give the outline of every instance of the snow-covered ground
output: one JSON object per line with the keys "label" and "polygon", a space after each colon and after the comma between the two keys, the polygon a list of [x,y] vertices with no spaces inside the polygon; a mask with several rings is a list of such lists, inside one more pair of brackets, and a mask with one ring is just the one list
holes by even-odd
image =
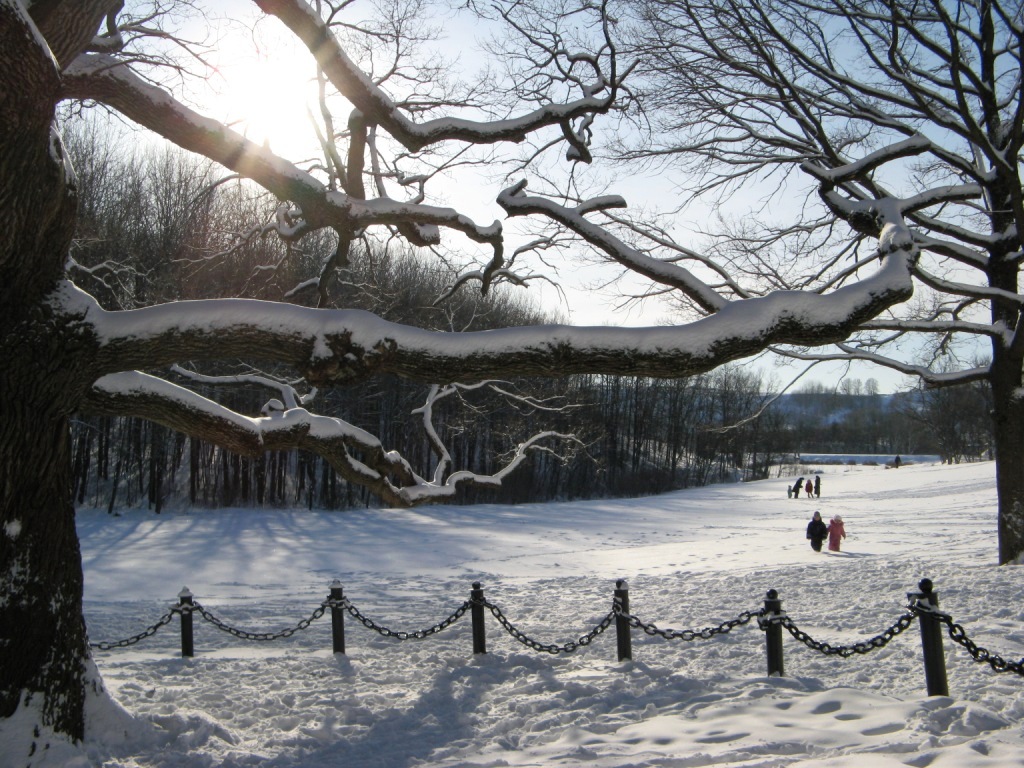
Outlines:
{"label": "snow-covered ground", "polygon": [[[874,637],[904,614],[907,595],[924,576],[934,580],[942,605],[977,643],[1014,662],[1024,657],[1024,567],[997,567],[993,464],[823,468],[822,499],[787,499],[786,479],[699,489],[643,499],[518,506],[435,507],[406,511],[321,512],[244,510],[78,515],[86,577],[86,616],[92,641],[116,640],[137,633],[162,616],[185,584],[206,608],[231,625],[257,632],[277,632],[312,614],[336,577],[357,609],[378,623],[403,632],[429,628],[464,603],[475,580],[514,624],[541,643],[563,644],[589,631],[609,612],[616,579],[628,579],[632,613],[663,628],[696,629],[716,625],[762,607],[767,589],[778,589],[789,618],[817,640],[847,645]],[[549,655],[518,644],[488,615],[488,655],[473,657],[470,617],[423,641],[386,639],[347,617],[347,655],[332,655],[329,616],[289,638],[267,643],[240,640],[197,618],[195,658],[180,658],[177,620],[133,647],[95,653],[106,686],[135,719],[128,724],[112,710],[91,714],[87,762],[69,763],[66,749],[55,744],[49,764],[156,767],[231,766],[394,768],[476,766],[591,766],[598,768],[745,766],[969,768],[1024,765],[1024,677],[991,671],[945,637],[950,697],[927,697],[917,623],[882,649],[844,659],[819,653],[784,636],[786,677],[767,677],[763,635],[755,621],[708,640],[670,641],[633,632],[634,661],[618,663],[613,629],[573,654]],[[844,517],[849,536],[840,554],[812,552],[803,531],[814,509]],[[14,720],[0,734],[0,752],[19,738]]]}

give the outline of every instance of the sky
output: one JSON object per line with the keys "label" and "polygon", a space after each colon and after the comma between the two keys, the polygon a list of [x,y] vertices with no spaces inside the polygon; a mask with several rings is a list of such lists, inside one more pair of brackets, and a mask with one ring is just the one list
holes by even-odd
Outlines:
{"label": "sky", "polygon": [[[430,628],[463,605],[475,580],[515,626],[540,643],[562,644],[586,634],[608,614],[616,579],[627,580],[633,614],[666,630],[714,627],[761,607],[768,589],[777,589],[789,619],[815,639],[837,645],[866,641],[896,623],[921,578],[933,579],[942,606],[976,643],[1014,662],[1024,656],[1024,568],[996,566],[994,464],[951,466],[923,463],[899,468],[823,465],[821,499],[787,499],[791,477],[687,490],[644,499],[343,512],[181,509],[157,516],[137,509],[115,517],[87,509],[77,514],[85,573],[85,614],[91,641],[128,638],[159,620],[185,585],[213,616],[251,632],[278,632],[314,613],[336,578],[359,613],[398,632]],[[372,632],[348,616],[345,655],[333,655],[328,617],[291,637],[269,643],[240,640],[197,618],[194,658],[181,658],[177,620],[134,646],[95,653],[97,667],[116,704],[101,698],[90,705],[87,740],[81,751],[54,739],[36,766],[163,768],[218,766],[421,768],[485,767],[687,768],[694,766],[837,768],[1004,768],[1024,766],[1024,679],[982,665],[944,638],[950,696],[927,697],[917,625],[878,650],[846,659],[822,655],[784,636],[785,677],[767,676],[763,635],[753,622],[707,640],[672,641],[633,632],[633,660],[618,662],[611,630],[573,654],[538,653],[513,640],[491,616],[486,623],[488,654],[474,657],[468,616],[425,640],[404,642]],[[847,535],[838,553],[814,553],[803,535],[813,510],[844,517]],[[0,727],[0,768],[9,768],[26,739],[24,711]]]}

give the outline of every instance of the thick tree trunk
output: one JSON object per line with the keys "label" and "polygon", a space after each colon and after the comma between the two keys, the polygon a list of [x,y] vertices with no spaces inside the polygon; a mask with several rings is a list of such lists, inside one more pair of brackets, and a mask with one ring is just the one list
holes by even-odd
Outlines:
{"label": "thick tree trunk", "polygon": [[[993,430],[996,454],[996,479],[998,506],[998,538],[999,564],[1005,564],[1020,560],[1024,554],[1024,396],[1024,345],[1020,336],[1022,329],[1020,306],[1015,302],[993,299],[991,309],[993,326],[1016,330],[1017,339],[1009,344],[999,336],[992,338],[992,360],[989,380],[993,398]],[[988,280],[990,286],[1012,295],[1019,290],[1019,262],[1015,255],[1019,248],[1020,229],[1024,222],[1024,214],[1018,219],[1013,213],[1019,211],[1021,181],[1015,169],[1012,173],[997,169],[990,191],[991,199],[999,203],[991,214],[994,243],[989,252]],[[1001,130],[995,119],[989,130],[993,138],[999,138]],[[1008,239],[1001,236],[1008,232],[1017,232],[1017,238]]]}
{"label": "thick tree trunk", "polygon": [[[38,724],[75,739],[83,737],[88,649],[82,614],[82,570],[72,502],[69,419],[90,379],[85,367],[95,352],[93,341],[79,336],[77,325],[49,303],[49,296],[59,284],[75,224],[76,194],[64,162],[60,142],[51,129],[61,83],[55,62],[19,3],[0,3],[0,199],[5,221],[0,230],[0,545],[0,717],[9,717],[22,705],[39,712]],[[54,48],[63,60],[90,38],[111,0],[92,0],[78,5],[51,0],[35,5],[43,34],[52,28],[66,44]],[[77,17],[80,25],[70,24],[65,11]],[[23,756],[3,755],[15,761]]]}
{"label": "thick tree trunk", "polygon": [[72,503],[68,414],[63,412],[67,380],[60,356],[32,344],[32,338],[14,339],[6,332],[0,347],[4,364],[0,370],[0,520],[0,717],[10,717],[20,704],[38,708],[43,724],[79,740],[83,734],[84,672],[88,651],[82,614],[82,569]]}
{"label": "thick tree trunk", "polygon": [[996,456],[996,478],[998,505],[998,540],[1000,565],[1020,561],[1024,553],[1024,427],[1024,401],[1021,397],[1021,367],[1019,362],[999,360],[998,356],[992,367],[993,410],[994,432]]}

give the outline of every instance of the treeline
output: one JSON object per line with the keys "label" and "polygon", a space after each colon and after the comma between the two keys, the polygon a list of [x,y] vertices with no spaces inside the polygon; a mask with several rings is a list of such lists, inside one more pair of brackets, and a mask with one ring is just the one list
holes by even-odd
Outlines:
{"label": "treeline", "polygon": [[[841,392],[823,406],[823,392],[807,392],[772,402],[761,375],[736,365],[701,376],[677,380],[576,376],[562,381],[522,379],[508,386],[559,409],[544,409],[482,389],[451,397],[435,410],[434,426],[451,453],[455,467],[492,474],[527,436],[547,428],[577,435],[581,445],[557,445],[536,454],[499,490],[467,489],[462,502],[516,502],[647,494],[729,480],[765,478],[785,458],[799,452],[940,452],[929,411],[967,413],[967,408]],[[241,181],[221,178],[222,169],[170,148],[140,148],[125,140],[123,152],[112,152],[91,123],[77,123],[68,132],[68,143],[79,178],[81,213],[75,248],[76,280],[108,308],[130,308],[169,300],[231,295],[310,303],[315,292],[289,292],[317,274],[333,245],[325,239],[307,238],[299,249],[252,229],[276,204]],[[76,502],[91,507],[133,507],[265,505],[341,509],[375,504],[362,488],[345,483],[320,457],[299,452],[269,452],[256,458],[241,457],[211,444],[135,418],[80,418],[73,425],[73,482]],[[371,246],[340,271],[329,292],[332,306],[365,309],[389,320],[434,329],[477,330],[557,321],[513,291],[460,289],[444,305],[433,304],[454,278],[441,259],[426,261],[386,243]],[[426,387],[393,377],[317,393],[312,408],[378,435],[385,449],[398,451],[425,477],[437,460],[413,412],[424,403]],[[188,385],[248,415],[258,415],[275,393],[251,383],[229,387]],[[257,373],[284,381],[290,372],[262,369],[258,360],[202,368],[202,374],[228,376]],[[969,441],[957,456],[978,452],[975,442]]]}
{"label": "treeline", "polygon": [[819,383],[813,383],[785,399],[780,405],[799,437],[799,451],[805,453],[892,454],[934,454],[949,463],[992,457],[993,436],[991,418],[991,393],[987,384],[979,383],[936,389],[921,388],[889,395],[879,394],[871,379],[864,387],[858,379],[845,379],[840,390],[830,389]]}

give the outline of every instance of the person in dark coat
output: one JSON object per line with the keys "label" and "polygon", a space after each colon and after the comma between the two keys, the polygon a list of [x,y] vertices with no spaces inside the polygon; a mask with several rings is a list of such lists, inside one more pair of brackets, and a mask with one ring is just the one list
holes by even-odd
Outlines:
{"label": "person in dark coat", "polygon": [[800,492],[803,486],[804,478],[800,477],[794,484],[793,489],[793,496],[799,499]]}
{"label": "person in dark coat", "polygon": [[820,486],[821,488],[820,476],[816,475],[814,481],[814,494],[815,498],[820,498]]}
{"label": "person in dark coat", "polygon": [[824,539],[828,534],[828,528],[822,519],[819,511],[816,510],[813,514],[812,520],[808,523],[806,537],[810,541],[812,549],[817,552],[821,552]]}

